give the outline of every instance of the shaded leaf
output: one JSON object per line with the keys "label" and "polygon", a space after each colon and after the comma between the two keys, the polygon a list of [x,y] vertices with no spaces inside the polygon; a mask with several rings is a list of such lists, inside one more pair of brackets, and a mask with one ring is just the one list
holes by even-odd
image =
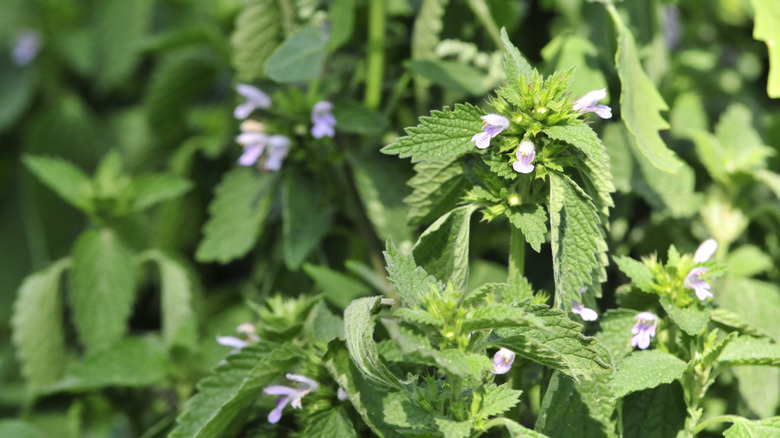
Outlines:
{"label": "shaded leaf", "polygon": [[282,189],[282,204],[284,244],[284,255],[285,263],[290,270],[296,270],[317,246],[329,230],[335,214],[335,207],[327,195],[322,190],[322,185],[317,183],[310,175],[290,168],[285,174]]}
{"label": "shaded leaf", "polygon": [[613,377],[612,388],[616,397],[623,397],[631,393],[657,387],[662,384],[669,383],[680,378],[687,367],[686,363],[676,357],[658,350],[642,350],[634,352],[623,360]]}
{"label": "shaded leaf", "polygon": [[283,83],[297,82],[315,78],[320,74],[325,57],[325,48],[326,42],[323,36],[323,31],[315,26],[306,26],[290,37],[279,46],[269,58],[265,67],[265,73],[276,82]]}
{"label": "shaded leaf", "polygon": [[476,210],[475,206],[471,205],[457,208],[442,216],[422,233],[413,249],[414,259],[427,272],[445,282],[450,281],[460,290],[465,289],[468,281],[468,263],[470,227],[471,214]]}

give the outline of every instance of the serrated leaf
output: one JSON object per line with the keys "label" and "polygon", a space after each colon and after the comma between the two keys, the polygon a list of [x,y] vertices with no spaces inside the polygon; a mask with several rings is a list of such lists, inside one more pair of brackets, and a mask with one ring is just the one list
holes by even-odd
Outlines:
{"label": "serrated leaf", "polygon": [[676,306],[669,300],[668,296],[663,296],[660,300],[661,305],[675,324],[688,334],[692,336],[698,335],[707,325],[709,321],[709,312],[699,309],[696,305],[692,305],[686,308],[680,308]]}
{"label": "serrated leaf", "polygon": [[335,207],[325,193],[323,193],[321,184],[317,184],[311,176],[291,168],[284,176],[284,180],[282,188],[282,205],[284,244],[284,257],[286,266],[291,270],[296,270],[320,242],[329,230],[335,213]]}
{"label": "serrated leaf", "polygon": [[775,437],[780,435],[780,416],[760,420],[750,421],[746,419],[742,419],[735,421],[734,425],[723,432],[724,438],[745,438],[768,437]]}
{"label": "serrated leaf", "polygon": [[512,224],[521,231],[526,241],[536,252],[540,252],[542,244],[546,242],[547,224],[547,215],[543,207],[537,204],[527,204],[509,209],[505,213]]}
{"label": "serrated leaf", "polygon": [[446,61],[435,59],[419,59],[407,61],[404,65],[407,70],[420,75],[435,84],[448,89],[458,91],[469,94],[473,96],[480,96],[486,94],[489,90],[487,76],[483,73],[475,68],[457,61]]}
{"label": "serrated leaf", "polygon": [[654,277],[651,269],[646,265],[640,261],[631,258],[626,256],[613,256],[613,260],[620,270],[628,277],[637,288],[646,293],[653,294],[655,292],[652,286],[654,282]]}
{"label": "serrated leaf", "polygon": [[753,36],[756,40],[760,40],[765,42],[768,48],[769,56],[769,74],[767,86],[767,93],[769,97],[774,98],[780,97],[780,4],[771,0],[751,0],[751,4],[755,12],[755,23]]}
{"label": "serrated leaf", "polygon": [[233,65],[237,72],[239,79],[247,81],[263,76],[266,62],[278,44],[282,36],[281,17],[277,0],[251,0],[237,18],[235,29],[231,37],[231,44],[233,48]]}
{"label": "serrated leaf", "polygon": [[600,341],[601,345],[611,356],[613,363],[617,365],[629,354],[633,351],[633,347],[630,345],[631,331],[636,322],[635,316],[638,312],[627,309],[611,309],[599,317],[599,322],[601,330],[595,337]]}
{"label": "serrated leaf", "polygon": [[443,319],[435,317],[426,311],[421,309],[399,308],[394,312],[394,316],[413,323],[416,325],[428,325],[434,327],[444,327],[445,323]]}
{"label": "serrated leaf", "polygon": [[592,373],[610,371],[611,367],[604,361],[600,354],[594,347],[597,339],[581,335],[582,326],[568,319],[563,311],[551,309],[544,305],[529,305],[525,310],[541,320],[544,324],[543,328],[532,326],[497,330],[501,339],[495,340],[492,344],[510,349],[521,356],[560,371],[576,379],[580,377],[590,378]]}
{"label": "serrated leaf", "polygon": [[276,82],[285,83],[298,82],[319,77],[325,57],[326,42],[323,36],[323,31],[315,26],[305,26],[282,43],[269,58],[265,67],[265,73]]}
{"label": "serrated leaf", "polygon": [[780,388],[780,368],[763,366],[740,366],[734,367],[731,371],[737,378],[737,386],[742,399],[753,412],[760,418],[766,418],[772,416],[780,405],[780,391],[775,391],[767,390],[767,388]]}
{"label": "serrated leaf", "polygon": [[555,372],[551,378],[541,403],[540,412],[534,429],[553,437],[575,436],[612,438],[617,437],[615,420],[613,419],[616,403],[608,386],[610,375],[606,374],[597,374],[592,381],[582,381],[578,383],[561,373]]}
{"label": "serrated leaf", "polygon": [[[423,0],[416,16],[412,31],[411,40],[411,59],[431,59],[436,58],[435,50],[440,40],[440,36],[443,26],[443,20],[445,9],[450,0]],[[423,78],[415,75],[414,82],[416,99],[419,103],[418,109],[425,109],[427,104],[429,82]]]}
{"label": "serrated leaf", "polygon": [[444,288],[442,284],[436,280],[436,278],[428,274],[424,269],[417,266],[413,257],[401,254],[392,242],[388,240],[387,249],[384,253],[388,274],[388,279],[394,287],[404,306],[412,308],[417,307],[421,301],[422,297],[430,292],[431,284],[441,292]]}
{"label": "serrated leaf", "polygon": [[773,259],[754,245],[747,244],[739,247],[729,252],[726,263],[728,264],[728,273],[735,276],[750,277],[772,269],[775,265]]}
{"label": "serrated leaf", "polygon": [[473,310],[468,317],[463,323],[463,331],[468,332],[476,330],[515,327],[530,325],[543,326],[543,322],[519,308],[503,304],[491,304],[479,307]]}
{"label": "serrated leaf", "polygon": [[436,161],[425,161],[417,163],[414,167],[417,174],[408,181],[408,185],[413,188],[413,192],[403,200],[410,206],[408,217],[409,224],[416,225],[432,221],[434,217],[439,217],[455,207],[457,202],[468,184],[461,165],[455,157],[446,160]]}
{"label": "serrated leaf", "polygon": [[376,343],[373,339],[374,328],[373,315],[381,309],[382,296],[362,298],[354,301],[346,308],[344,315],[346,343],[353,362],[358,369],[368,381],[380,388],[387,390],[403,390],[403,384],[393,375],[380,358]]}
{"label": "serrated leaf", "polygon": [[120,341],[102,350],[88,354],[80,363],[70,366],[62,380],[51,386],[46,388],[47,393],[67,391],[77,392],[93,390],[108,387],[136,387],[149,386],[164,381],[167,376],[167,370],[170,365],[165,345],[158,339],[151,337],[132,337]]}
{"label": "serrated leaf", "polygon": [[75,207],[87,212],[92,210],[92,184],[88,176],[79,168],[67,161],[58,158],[26,155],[22,158],[25,165],[41,182],[52,190],[64,200]]}
{"label": "serrated leaf", "polygon": [[225,362],[216,369],[212,375],[201,380],[197,385],[198,392],[185,403],[177,419],[177,426],[167,435],[171,438],[206,438],[223,436],[226,428],[242,409],[253,404],[264,387],[287,372],[296,364],[300,362],[303,352],[291,346],[280,346],[266,341],[243,348],[240,352],[228,356]]}
{"label": "serrated leaf", "polygon": [[487,419],[493,416],[504,413],[518,404],[522,391],[518,390],[512,389],[506,384],[498,386],[494,384],[490,384],[483,389],[482,399],[476,418]]}
{"label": "serrated leaf", "polygon": [[258,174],[251,168],[237,167],[227,173],[215,190],[215,197],[209,207],[210,218],[203,227],[204,237],[196,250],[196,259],[201,262],[217,261],[221,263],[226,263],[244,255],[253,247],[260,233],[275,193],[277,173]]}
{"label": "serrated leaf", "polygon": [[657,387],[662,384],[669,383],[680,378],[687,367],[685,362],[670,354],[657,350],[642,350],[634,352],[624,359],[613,376],[612,387],[615,396],[623,397],[631,393]]}
{"label": "serrated leaf", "polygon": [[481,132],[483,125],[481,117],[485,113],[478,107],[467,103],[463,104],[455,104],[454,111],[446,107],[441,111],[432,111],[430,117],[421,117],[419,126],[404,129],[408,136],[401,137],[394,143],[385,147],[380,151],[386,154],[397,155],[401,158],[412,157],[412,164],[421,161],[433,161],[444,160],[457,157],[471,151],[476,151],[476,146],[471,140],[474,135]]}
{"label": "serrated leaf", "polygon": [[606,277],[604,270],[607,246],[596,209],[589,196],[566,175],[550,171],[550,202],[549,207],[554,275],[556,290],[556,305],[560,308],[567,308],[572,301],[580,301],[579,291],[582,287],[591,285],[592,279]]}
{"label": "serrated leaf", "polygon": [[70,265],[70,259],[63,259],[25,278],[18,291],[11,320],[13,331],[12,337],[16,350],[16,354],[20,361],[22,374],[32,388],[36,388],[53,382],[60,377],[65,359],[65,330],[63,320],[63,299],[59,288],[61,275]]}
{"label": "serrated leaf", "polygon": [[326,299],[340,308],[346,308],[352,300],[369,295],[371,293],[371,289],[363,283],[337,271],[332,270],[323,266],[312,265],[307,263],[302,266],[304,270],[324,293]]}
{"label": "serrated leaf", "polygon": [[710,311],[710,317],[713,322],[737,330],[740,334],[744,334],[757,337],[771,337],[764,331],[755,327],[751,324],[735,313],[723,308],[715,308]]}
{"label": "serrated leaf", "polygon": [[656,168],[669,173],[676,173],[681,167],[683,163],[674,152],[667,148],[657,131],[667,129],[669,125],[659,112],[669,110],[667,105],[651,80],[643,70],[639,58],[634,38],[630,30],[623,24],[616,11],[612,8],[613,17],[618,33],[618,46],[615,58],[618,74],[620,78],[622,87],[621,100],[621,114],[626,126],[633,136],[637,146],[642,153]]}
{"label": "serrated leaf", "polygon": [[490,421],[491,427],[498,426],[505,426],[511,438],[548,438],[548,436],[530,429],[526,428],[514,421],[507,418],[499,417]]}
{"label": "serrated leaf", "polygon": [[197,319],[193,307],[193,298],[194,287],[193,280],[183,262],[158,250],[152,250],[149,257],[156,262],[159,269],[161,281],[161,310],[163,339],[169,347],[180,346],[194,350],[197,342]]}
{"label": "serrated leaf", "polygon": [[776,366],[780,365],[780,345],[774,343],[766,339],[755,338],[747,336],[739,336],[738,338],[729,343],[720,355],[717,362],[726,366],[755,365],[759,365]]}
{"label": "serrated leaf", "polygon": [[463,421],[459,422],[448,418],[440,417],[434,418],[434,423],[442,435],[448,438],[468,438],[470,435],[472,427],[472,421]]}
{"label": "serrated leaf", "polygon": [[388,410],[388,405],[400,405],[401,400],[405,400],[406,396],[400,392],[388,392],[378,388],[368,382],[358,370],[350,358],[349,352],[344,342],[340,340],[332,340],[328,346],[328,351],[323,358],[323,363],[333,378],[346,393],[352,405],[364,421],[379,438],[400,438],[404,436],[396,431],[397,426],[386,423],[394,416]]}
{"label": "serrated leaf", "polygon": [[666,438],[675,436],[685,426],[686,408],[681,387],[676,381],[669,384],[664,384],[651,389],[631,394],[624,398],[622,407],[623,417],[623,436],[628,437]]}
{"label": "serrated leaf", "polygon": [[305,328],[310,338],[322,343],[323,346],[335,338],[344,338],[344,326],[343,319],[331,312],[323,301],[319,301],[311,311],[308,316],[305,324]]}
{"label": "serrated leaf", "polygon": [[524,58],[516,47],[510,41],[505,28],[501,28],[501,39],[505,50],[504,61],[504,70],[508,85],[514,83],[522,77],[528,79],[531,77],[533,70],[528,61]]}
{"label": "serrated leaf", "polygon": [[81,341],[89,351],[102,349],[117,341],[124,336],[135,298],[136,274],[134,261],[130,251],[111,229],[100,229],[84,232],[73,246],[69,299],[74,325]]}
{"label": "serrated leaf", "polygon": [[310,438],[329,438],[333,437],[356,438],[357,434],[354,426],[348,417],[343,407],[339,406],[318,415],[314,417],[303,432],[303,436]]}
{"label": "serrated leaf", "polygon": [[756,116],[747,106],[737,103],[732,103],[720,117],[715,130],[718,143],[722,146],[723,156],[717,157],[722,160],[721,164],[726,172],[733,173],[742,171],[746,172],[753,169],[765,167],[767,158],[777,154],[774,149],[765,145],[756,129],[754,122]]}
{"label": "serrated leaf", "polygon": [[132,181],[129,188],[132,194],[132,204],[131,208],[133,212],[140,212],[156,204],[179,196],[189,191],[192,187],[192,183],[187,179],[177,176],[169,174],[148,174],[140,176]]}
{"label": "serrated leaf", "polygon": [[471,214],[476,210],[475,206],[469,205],[454,209],[437,220],[421,234],[413,249],[414,260],[428,273],[445,282],[452,282],[458,290],[464,290],[468,281],[468,263],[470,227]]}
{"label": "serrated leaf", "polygon": [[586,192],[589,193],[599,213],[600,219],[606,227],[609,223],[609,208],[616,207],[612,198],[612,193],[616,192],[616,188],[614,184],[611,171],[607,161],[607,165],[603,165],[587,157],[582,160],[582,166],[578,166],[577,169],[582,178]]}
{"label": "serrated leaf", "polygon": [[605,149],[595,132],[586,124],[580,120],[577,120],[564,124],[545,127],[542,131],[550,138],[568,143],[574,146],[581,151],[598,166],[605,168],[609,168],[609,163]]}

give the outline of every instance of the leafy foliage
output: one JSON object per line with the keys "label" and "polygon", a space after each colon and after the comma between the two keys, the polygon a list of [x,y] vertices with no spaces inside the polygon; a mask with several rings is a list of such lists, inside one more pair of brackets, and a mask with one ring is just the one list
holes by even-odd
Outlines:
{"label": "leafy foliage", "polygon": [[634,392],[657,387],[662,384],[669,383],[681,377],[683,372],[688,367],[686,363],[671,355],[657,350],[635,352],[630,355],[622,362],[613,378],[612,385],[613,391],[616,396],[621,397]]}

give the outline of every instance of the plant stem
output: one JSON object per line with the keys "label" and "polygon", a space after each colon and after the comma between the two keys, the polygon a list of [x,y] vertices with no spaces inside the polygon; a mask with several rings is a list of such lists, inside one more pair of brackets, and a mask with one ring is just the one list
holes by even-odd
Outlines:
{"label": "plant stem", "polygon": [[510,226],[510,247],[508,273],[508,281],[511,282],[518,276],[522,276],[524,272],[525,238],[522,232],[517,228],[513,226]]}
{"label": "plant stem", "polygon": [[735,415],[723,415],[721,416],[717,416],[704,421],[697,425],[693,432],[694,435],[700,432],[710,425],[721,422],[728,422],[735,423],[743,418]]}
{"label": "plant stem", "polygon": [[472,11],[476,17],[486,29],[488,33],[495,43],[499,48],[503,47],[500,32],[496,24],[491,15],[485,0],[469,0],[468,4]]}
{"label": "plant stem", "polygon": [[383,80],[384,64],[385,13],[386,9],[385,0],[371,0],[369,4],[368,31],[368,61],[364,102],[367,107],[371,109],[378,109],[380,104]]}

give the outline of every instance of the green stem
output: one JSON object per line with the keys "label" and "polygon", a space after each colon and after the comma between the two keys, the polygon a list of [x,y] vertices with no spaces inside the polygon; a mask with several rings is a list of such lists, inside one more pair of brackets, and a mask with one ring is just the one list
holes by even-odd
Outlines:
{"label": "green stem", "polygon": [[522,232],[517,228],[513,226],[510,226],[510,248],[508,274],[509,282],[512,282],[515,277],[524,275],[525,238]]}
{"label": "green stem", "polygon": [[469,0],[468,3],[470,8],[477,18],[486,29],[498,48],[504,47],[501,37],[498,27],[493,19],[485,0]]}
{"label": "green stem", "polygon": [[380,104],[383,80],[384,64],[384,48],[386,9],[385,0],[371,0],[369,4],[368,31],[368,61],[366,83],[364,102],[367,107],[371,109],[378,109]]}
{"label": "green stem", "polygon": [[694,435],[699,433],[707,427],[712,424],[723,422],[728,422],[735,423],[740,420],[742,420],[742,417],[733,415],[724,415],[720,416],[717,416],[704,421],[697,425],[693,432]]}

